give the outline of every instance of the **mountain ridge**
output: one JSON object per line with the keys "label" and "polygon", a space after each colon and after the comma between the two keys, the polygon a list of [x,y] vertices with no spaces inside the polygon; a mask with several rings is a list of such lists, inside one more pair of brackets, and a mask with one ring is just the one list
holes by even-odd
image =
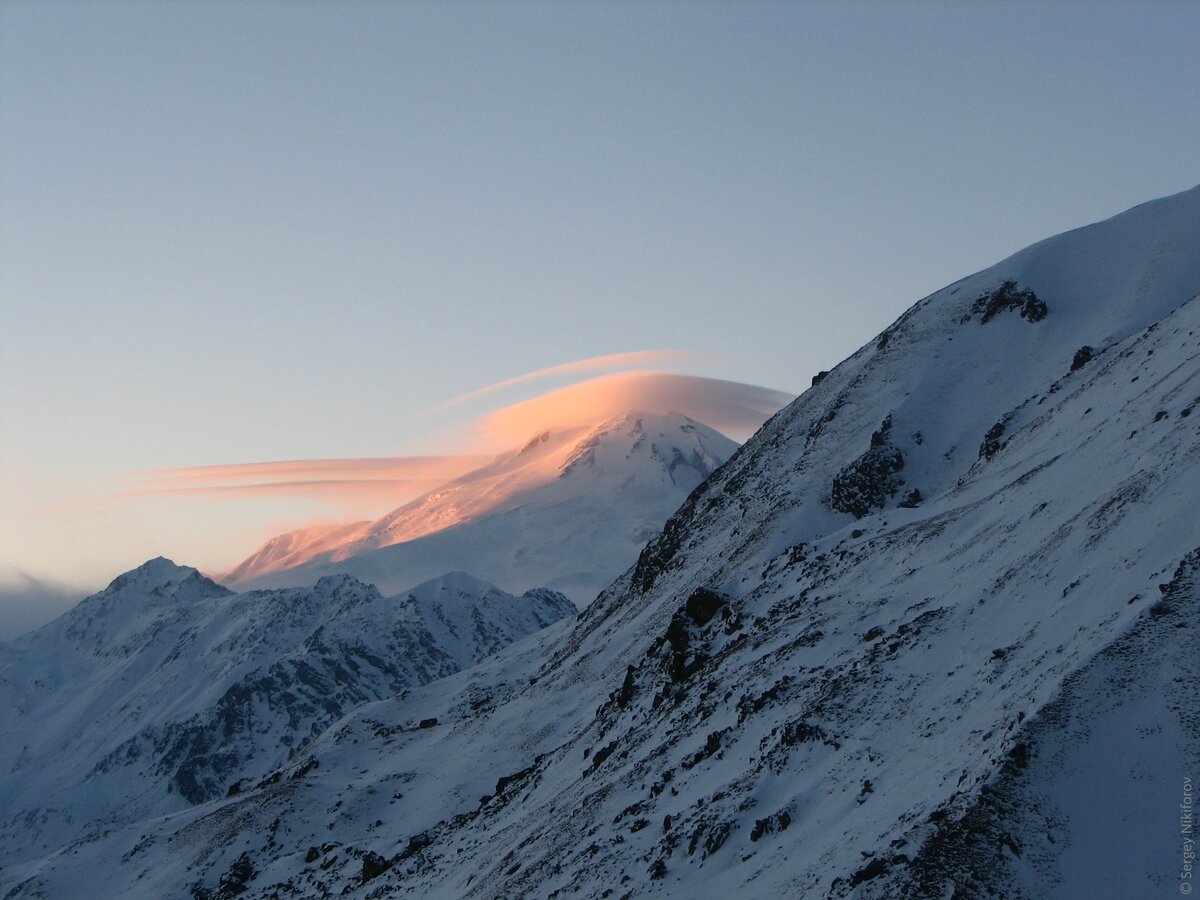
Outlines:
{"label": "mountain ridge", "polygon": [[87,828],[107,827],[209,801],[270,772],[346,711],[457,671],[576,610],[562,594],[540,589],[517,598],[463,572],[448,573],[391,598],[346,574],[323,577],[310,587],[236,594],[188,568],[159,557],[122,575],[51,624],[0,647],[0,693],[8,742],[0,752],[0,803],[11,817],[0,826],[7,861],[39,839],[63,841]]}

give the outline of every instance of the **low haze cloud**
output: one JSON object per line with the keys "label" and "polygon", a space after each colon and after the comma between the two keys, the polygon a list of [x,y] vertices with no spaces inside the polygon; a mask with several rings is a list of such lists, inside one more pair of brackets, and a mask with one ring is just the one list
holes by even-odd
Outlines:
{"label": "low haze cloud", "polygon": [[93,590],[35,578],[23,572],[17,572],[0,583],[0,640],[9,640],[48,623],[77,604],[79,600]]}

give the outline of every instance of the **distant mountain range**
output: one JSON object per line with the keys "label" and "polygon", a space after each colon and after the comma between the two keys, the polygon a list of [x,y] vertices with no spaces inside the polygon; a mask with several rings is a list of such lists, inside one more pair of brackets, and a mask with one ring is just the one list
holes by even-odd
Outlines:
{"label": "distant mountain range", "polygon": [[5,740],[0,745],[0,865],[34,849],[56,846],[88,832],[180,810],[249,787],[285,763],[310,740],[350,710],[467,668],[512,642],[576,611],[568,599],[552,590],[533,590],[518,598],[462,573],[452,573],[391,598],[347,575],[324,577],[310,588],[234,593],[187,567],[159,558],[123,575],[52,624],[0,647],[0,702]]}

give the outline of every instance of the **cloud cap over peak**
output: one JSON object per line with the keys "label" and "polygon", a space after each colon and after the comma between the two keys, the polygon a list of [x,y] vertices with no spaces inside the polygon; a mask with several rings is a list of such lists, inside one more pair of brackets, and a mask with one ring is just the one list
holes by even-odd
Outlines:
{"label": "cloud cap over peak", "polygon": [[653,371],[641,371],[605,375],[555,390],[492,412],[480,418],[475,436],[480,445],[499,450],[512,446],[545,429],[565,429],[590,425],[633,411],[663,414],[678,413],[706,424],[739,441],[744,441],[768,418],[793,399],[793,395],[761,386],[691,375]]}

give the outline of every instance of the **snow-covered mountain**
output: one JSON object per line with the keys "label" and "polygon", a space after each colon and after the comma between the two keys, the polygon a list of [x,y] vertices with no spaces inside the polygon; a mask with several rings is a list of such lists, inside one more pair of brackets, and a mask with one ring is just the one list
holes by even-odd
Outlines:
{"label": "snow-covered mountain", "polygon": [[221,580],[251,587],[309,584],[328,573],[349,573],[389,592],[470,562],[471,571],[512,591],[546,584],[584,605],[632,563],[648,539],[655,535],[693,489],[732,454],[738,445],[714,430],[685,416],[633,412],[594,427],[541,432],[524,445],[372,522],[288,532],[271,540]]}
{"label": "snow-covered mountain", "polygon": [[0,874],[12,896],[110,895],[448,897],[1149,897],[1176,894],[1182,857],[1178,810],[1186,777],[1200,770],[1200,723],[1191,697],[1200,567],[1200,194],[1200,187],[1038,244],[924,299],[770,421],[694,493],[628,570],[576,619],[560,621],[466,671],[359,709],[323,733],[274,775],[223,799],[77,841]]}
{"label": "snow-covered mountain", "polygon": [[517,598],[462,573],[451,573],[391,599],[349,576],[324,577],[312,587],[235,594],[192,570],[159,557],[115,579],[110,586],[44,628],[0,647],[0,720],[5,739],[0,746],[0,863],[101,828],[182,809],[257,783],[348,710],[461,670],[526,635],[576,611],[563,595],[539,589]]}

